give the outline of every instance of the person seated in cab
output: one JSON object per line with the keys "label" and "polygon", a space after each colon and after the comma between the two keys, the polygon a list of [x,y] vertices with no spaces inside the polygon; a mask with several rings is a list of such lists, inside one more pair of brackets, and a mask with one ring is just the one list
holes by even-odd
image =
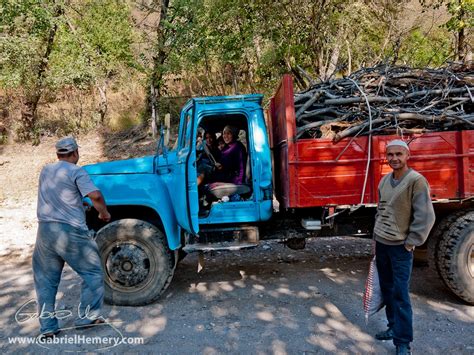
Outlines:
{"label": "person seated in cab", "polygon": [[218,149],[215,134],[211,132],[205,132],[204,137],[204,142],[201,143],[206,145],[206,147],[202,147],[203,150],[198,158],[197,162],[198,184],[199,186],[204,181],[206,177],[209,177],[212,173],[215,167],[215,163],[220,159],[221,151]]}
{"label": "person seated in cab", "polygon": [[220,152],[221,151],[225,148],[225,143],[223,138],[222,135],[218,137],[217,142],[217,146]]}
{"label": "person seated in cab", "polygon": [[247,155],[245,147],[241,142],[237,140],[239,131],[237,128],[228,125],[223,128],[222,137],[225,144],[223,148],[220,152],[220,159],[218,159],[215,170],[210,180],[214,182],[225,182],[237,185],[241,185],[245,183],[245,171]]}

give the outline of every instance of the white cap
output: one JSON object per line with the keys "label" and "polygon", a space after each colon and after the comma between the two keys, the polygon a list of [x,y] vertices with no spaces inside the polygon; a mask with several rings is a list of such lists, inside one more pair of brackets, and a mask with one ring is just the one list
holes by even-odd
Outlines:
{"label": "white cap", "polygon": [[410,150],[408,146],[408,144],[401,140],[392,140],[386,145],[386,149],[387,148],[391,146],[399,146],[403,147],[409,151]]}

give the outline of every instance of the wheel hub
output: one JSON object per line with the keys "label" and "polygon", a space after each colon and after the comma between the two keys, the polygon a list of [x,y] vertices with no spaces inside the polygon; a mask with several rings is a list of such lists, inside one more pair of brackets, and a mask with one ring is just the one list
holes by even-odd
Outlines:
{"label": "wheel hub", "polygon": [[140,284],[147,279],[150,269],[149,257],[144,249],[138,245],[130,243],[122,243],[111,249],[106,258],[105,262],[106,272],[112,281],[126,287],[132,287]]}
{"label": "wheel hub", "polygon": [[133,267],[133,265],[129,262],[131,261],[126,260],[128,261],[125,261],[122,265],[122,269],[125,271],[131,271]]}

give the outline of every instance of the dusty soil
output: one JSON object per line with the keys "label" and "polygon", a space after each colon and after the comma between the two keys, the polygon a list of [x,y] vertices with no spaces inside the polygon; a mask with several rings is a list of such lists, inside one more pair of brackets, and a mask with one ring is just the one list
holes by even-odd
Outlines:
{"label": "dusty soil", "polygon": [[[30,352],[98,351],[108,345],[80,343],[77,336],[93,339],[139,337],[144,343],[139,345],[121,344],[102,351],[169,354],[194,353],[212,354],[227,353],[321,354],[326,353],[351,354],[389,354],[394,351],[391,342],[374,341],[373,334],[386,326],[383,311],[376,315],[366,324],[362,308],[362,295],[370,257],[371,244],[369,240],[350,238],[310,239],[305,250],[294,251],[275,241],[264,242],[257,248],[235,252],[205,253],[205,269],[197,273],[197,254],[188,255],[178,266],[170,287],[158,302],[144,307],[121,307],[106,305],[102,312],[108,323],[86,330],[73,329],[72,324],[79,298],[80,280],[71,269],[65,268],[58,295],[58,308],[67,314],[59,324],[63,330],[59,339],[76,339],[76,343],[48,344],[11,344],[9,337],[35,337],[39,329],[33,304],[20,307],[35,298],[31,268],[31,257],[36,229],[35,213],[37,178],[43,164],[54,161],[54,139],[47,138],[38,146],[22,145],[0,146],[0,261],[3,265],[0,292],[0,349],[1,353]],[[414,353],[427,354],[474,354],[474,308],[455,298],[432,271],[423,265],[413,268],[412,299],[415,321]],[[111,136],[99,132],[80,138],[81,164],[114,158],[134,156],[153,151],[155,146],[151,139],[136,134]]]}

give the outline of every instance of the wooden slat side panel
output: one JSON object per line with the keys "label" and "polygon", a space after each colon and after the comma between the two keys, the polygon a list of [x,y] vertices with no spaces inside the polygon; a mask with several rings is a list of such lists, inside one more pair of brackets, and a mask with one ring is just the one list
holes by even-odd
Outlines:
{"label": "wooden slat side panel", "polygon": [[[366,136],[351,141],[346,139],[334,145],[330,139],[300,140],[297,144],[297,151],[298,161],[292,164],[298,173],[295,188],[299,191],[297,205],[299,207],[321,206],[335,204],[358,204],[361,199],[367,161],[368,140]],[[369,185],[366,190],[365,201],[370,202],[371,189]]]}
{"label": "wooden slat side panel", "polygon": [[[297,190],[297,199],[288,207],[311,207],[331,205],[356,204],[360,203],[366,169],[368,142],[368,137],[362,137],[352,140],[346,139],[334,144],[331,140],[323,139],[308,139],[297,141],[296,146],[298,160],[290,161],[290,169],[294,169],[294,184],[290,188]],[[472,176],[474,169],[474,131],[462,132],[438,132],[404,138],[409,142],[411,153],[409,165],[426,177],[431,186],[432,199],[454,199],[472,196],[474,187]],[[377,187],[381,177],[392,171],[385,159],[385,147],[390,140],[400,138],[396,136],[373,136],[372,141],[371,162],[366,190],[363,203],[377,203]]]}

